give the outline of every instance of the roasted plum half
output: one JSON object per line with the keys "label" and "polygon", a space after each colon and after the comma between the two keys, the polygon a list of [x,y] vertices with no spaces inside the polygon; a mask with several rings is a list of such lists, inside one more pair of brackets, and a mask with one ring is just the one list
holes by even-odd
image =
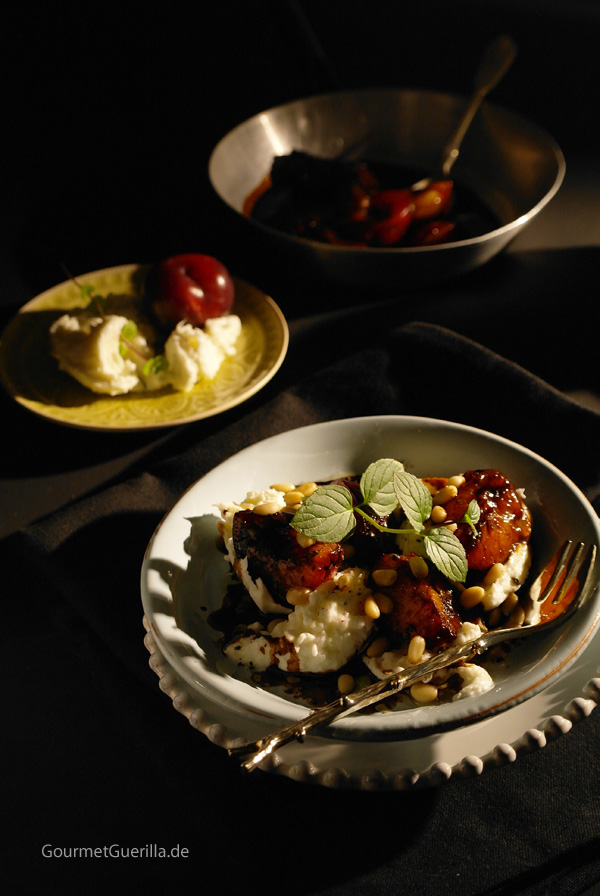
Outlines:
{"label": "roasted plum half", "polygon": [[[383,555],[372,574],[375,583],[389,581],[389,585],[376,584],[377,590],[391,599],[393,606],[389,615],[389,624],[395,639],[408,640],[415,635],[420,635],[428,642],[452,639],[456,636],[463,622],[455,606],[456,595],[446,579],[431,568],[427,576],[415,575],[413,570],[410,557],[395,553]],[[382,575],[382,571],[388,571],[388,576]]]}
{"label": "roasted plum half", "polygon": [[[483,571],[498,563],[505,563],[516,544],[521,541],[527,541],[531,534],[531,519],[529,511],[508,478],[497,470],[485,469],[468,471],[463,474],[464,482],[458,489],[458,494],[443,506],[446,512],[446,523],[456,522],[457,528],[455,533],[465,549],[469,569]],[[463,519],[472,500],[476,500],[480,510],[480,517],[476,527],[477,533]]]}
{"label": "roasted plum half", "polygon": [[296,533],[289,525],[290,515],[284,512],[262,515],[250,510],[237,511],[233,519],[232,534],[237,566],[241,561],[246,560],[248,573],[255,582],[260,579],[275,601],[286,605],[286,594],[290,589],[307,588],[312,591],[333,577],[340,568],[345,557],[341,544],[315,543],[306,547],[300,546]]}

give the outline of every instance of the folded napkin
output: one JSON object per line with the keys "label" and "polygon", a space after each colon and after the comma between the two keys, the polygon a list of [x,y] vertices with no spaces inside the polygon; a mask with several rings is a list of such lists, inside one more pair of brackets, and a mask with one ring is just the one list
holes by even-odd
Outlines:
{"label": "folded napkin", "polygon": [[331,792],[260,773],[244,779],[221,751],[191,729],[160,692],[143,644],[138,576],[144,551],[157,523],[186,487],[232,454],[267,437],[298,426],[352,416],[402,413],[444,418],[485,428],[526,445],[560,467],[596,502],[600,493],[600,414],[577,403],[539,377],[468,338],[435,324],[415,322],[393,327],[386,337],[329,365],[307,364],[307,376],[204,438],[202,425],[192,429],[197,440],[180,452],[62,510],[8,539],[0,549],[14,594],[7,610],[12,631],[27,634],[7,643],[4,656],[15,675],[30,687],[28,702],[13,700],[6,715],[10,761],[18,767],[9,805],[16,826],[29,824],[28,834],[13,846],[16,879],[31,880],[35,871],[51,867],[64,893],[78,892],[73,880],[90,890],[91,864],[52,865],[38,855],[43,843],[71,845],[178,843],[189,849],[193,860],[170,863],[102,863],[103,886],[141,878],[152,892],[218,875],[220,892],[261,892],[273,886],[275,871],[269,857],[274,850],[285,867],[278,885],[285,893],[380,894],[416,891],[442,894],[577,893],[600,876],[596,845],[600,827],[600,714],[596,713],[542,750],[478,778],[454,779],[439,789],[399,793]]}

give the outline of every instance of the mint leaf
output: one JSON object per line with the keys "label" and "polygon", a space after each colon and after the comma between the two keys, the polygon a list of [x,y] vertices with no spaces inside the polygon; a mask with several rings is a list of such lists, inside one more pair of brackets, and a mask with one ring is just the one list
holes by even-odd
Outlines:
{"label": "mint leaf", "polygon": [[296,530],[320,542],[333,543],[341,542],[353,532],[356,524],[352,495],[348,489],[339,485],[328,485],[320,487],[311,495],[304,500],[292,519],[290,525]]}
{"label": "mint leaf", "polygon": [[128,320],[121,330],[121,338],[126,340],[133,339],[137,336],[138,332],[138,328],[136,323],[132,320]]}
{"label": "mint leaf", "polygon": [[476,500],[474,498],[469,504],[462,521],[466,522],[471,528],[476,537],[478,534],[476,525],[480,518],[480,508]]}
{"label": "mint leaf", "polygon": [[168,369],[169,363],[165,355],[158,355],[148,359],[148,360],[143,367],[142,372],[145,377],[151,374],[157,374]]}
{"label": "mint leaf", "polygon": [[453,533],[444,527],[430,529],[427,533],[424,542],[427,555],[442,574],[452,581],[465,582],[468,570],[468,566],[465,552],[461,543]]}
{"label": "mint leaf", "polygon": [[133,351],[135,354],[139,354],[135,347],[131,342],[137,336],[138,328],[135,322],[129,319],[124,325],[121,331],[119,345],[119,352],[122,357],[126,358],[129,351]]}
{"label": "mint leaf", "polygon": [[106,302],[105,298],[94,293],[94,287],[90,284],[79,284],[82,300],[87,305],[92,305],[100,317],[104,318],[106,314]]}
{"label": "mint leaf", "polygon": [[417,532],[423,531],[425,521],[430,517],[432,508],[432,498],[429,491],[422,481],[409,472],[395,472],[394,479],[394,485],[396,497],[410,523]]}
{"label": "mint leaf", "polygon": [[396,508],[398,501],[394,487],[394,475],[404,470],[403,465],[397,460],[385,458],[371,464],[363,474],[360,481],[360,485],[365,504],[369,506],[378,516],[387,516]]}
{"label": "mint leaf", "polygon": [[81,299],[84,305],[87,305],[91,300],[94,290],[93,284],[79,284]]}

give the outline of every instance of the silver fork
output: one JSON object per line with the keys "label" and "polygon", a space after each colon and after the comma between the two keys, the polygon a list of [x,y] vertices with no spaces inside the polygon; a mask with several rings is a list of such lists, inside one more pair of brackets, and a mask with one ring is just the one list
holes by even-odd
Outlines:
{"label": "silver fork", "polygon": [[363,688],[340,697],[328,704],[312,711],[302,720],[294,722],[259,740],[235,746],[227,750],[231,757],[241,757],[241,767],[247,771],[252,771],[276,749],[295,739],[302,742],[309,731],[317,727],[321,727],[375,703],[383,700],[434,672],[450,665],[459,660],[481,654],[498,643],[548,631],[565,623],[583,604],[591,591],[592,575],[596,554],[596,544],[591,547],[582,562],[585,544],[580,541],[575,548],[569,539],[563,546],[554,571],[542,591],[540,584],[545,571],[540,574],[531,586],[530,594],[540,606],[552,597],[554,590],[553,604],[559,603],[564,598],[575,578],[587,567],[585,578],[579,585],[577,594],[563,611],[551,620],[537,624],[492,630],[462,644],[451,647],[409,669],[394,673]]}

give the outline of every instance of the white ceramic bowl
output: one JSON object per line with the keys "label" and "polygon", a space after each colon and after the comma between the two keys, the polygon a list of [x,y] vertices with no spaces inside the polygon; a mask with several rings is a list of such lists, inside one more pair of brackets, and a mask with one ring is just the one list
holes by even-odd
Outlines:
{"label": "white ceramic bowl", "polygon": [[[225,706],[253,730],[258,720],[267,732],[306,715],[307,706],[281,689],[262,689],[248,673],[224,657],[217,643],[218,633],[207,624],[208,613],[221,607],[228,565],[215,547],[217,512],[216,503],[242,499],[248,490],[267,486],[274,481],[326,480],[345,473],[361,471],[379,457],[397,457],[414,474],[447,476],[470,469],[497,468],[524,490],[534,519],[532,545],[535,557],[533,573],[547,563],[564,539],[600,544],[600,523],[589,502],[572,482],[550,463],[523,447],[492,434],[458,424],[428,418],[389,416],[347,419],[290,431],[245,449],[199,480],[182,496],[155,532],[144,560],[141,578],[142,600],[146,618],[159,649],[173,669],[208,707]],[[579,612],[558,631],[526,640],[511,649],[506,667],[494,671],[495,688],[486,694],[441,705],[396,709],[386,714],[354,715],[336,722],[322,732],[324,737],[371,740],[398,739],[462,726],[503,711],[531,697],[555,681],[583,652],[600,618],[599,570],[596,566],[593,595]]]}

